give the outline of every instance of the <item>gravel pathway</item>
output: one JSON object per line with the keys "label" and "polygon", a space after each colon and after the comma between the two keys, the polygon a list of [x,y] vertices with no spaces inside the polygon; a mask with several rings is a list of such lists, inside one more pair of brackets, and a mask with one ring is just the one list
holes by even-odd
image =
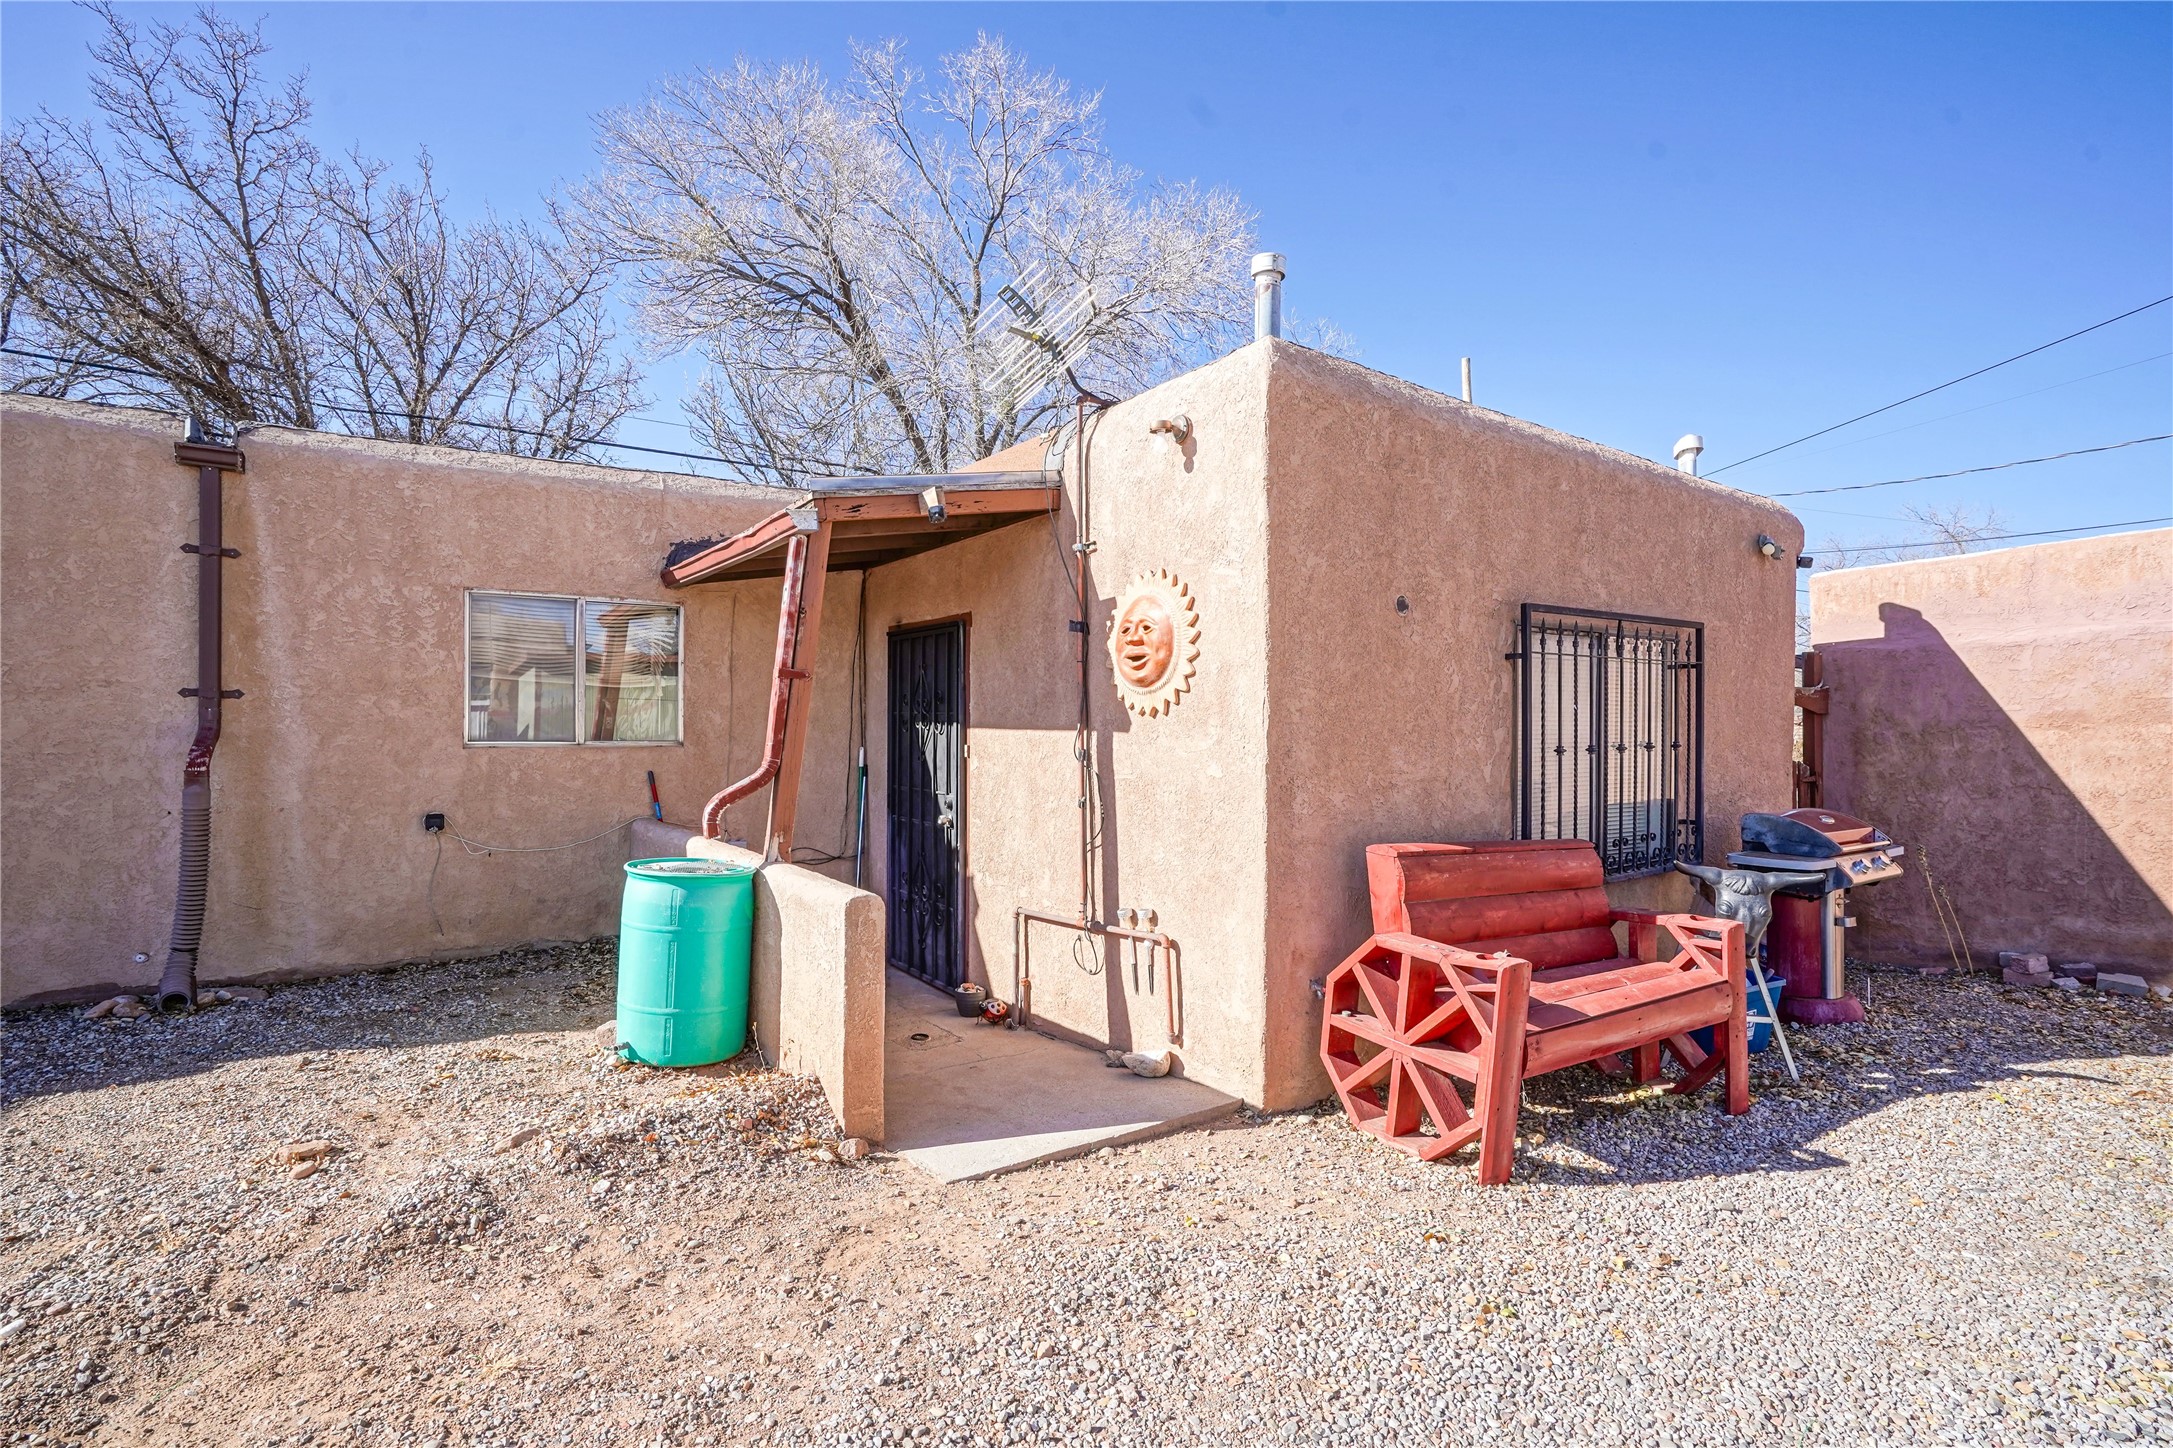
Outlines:
{"label": "gravel pathway", "polygon": [[1749,1117],[1567,1071],[1530,1086],[1515,1186],[1479,1190],[1465,1160],[1420,1168],[1325,1117],[1258,1117],[976,1184],[942,1187],[893,1159],[840,1163],[813,1083],[759,1068],[666,1073],[614,1063],[589,1029],[609,1015],[611,944],[602,941],[296,986],[184,1020],[84,1021],[76,1010],[26,1012],[7,1021],[0,1146],[0,1427],[9,1443],[382,1444],[1060,1442],[1106,1444],[1989,1444],[2173,1442],[2173,1010],[2162,1004],[1871,972],[1872,1025],[1798,1033],[1807,1079],[1794,1087],[1762,1056]]}

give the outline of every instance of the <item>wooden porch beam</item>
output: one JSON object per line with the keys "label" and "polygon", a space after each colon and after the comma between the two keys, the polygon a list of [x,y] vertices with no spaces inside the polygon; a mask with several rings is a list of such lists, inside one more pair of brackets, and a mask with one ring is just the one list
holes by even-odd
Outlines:
{"label": "wooden porch beam", "polygon": [[[1014,514],[1022,516],[1049,511],[1061,498],[1061,489],[1030,488],[947,490],[944,496],[946,513],[952,518],[986,514]],[[926,506],[917,494],[888,494],[871,496],[818,497],[815,505],[824,520],[876,519],[926,517]]]}

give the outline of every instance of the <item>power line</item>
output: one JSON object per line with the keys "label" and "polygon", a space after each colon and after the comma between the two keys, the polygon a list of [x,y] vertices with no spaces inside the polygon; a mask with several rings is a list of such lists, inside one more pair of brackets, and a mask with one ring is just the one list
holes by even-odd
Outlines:
{"label": "power line", "polygon": [[[818,467],[799,466],[789,468],[728,456],[658,448],[593,437],[573,437],[507,423],[490,423],[422,413],[392,412],[317,401],[311,405],[321,411],[367,417],[397,417],[417,421],[477,427],[583,447],[595,447],[696,461],[712,462],[740,469],[776,466],[779,472],[805,474],[826,472],[830,476],[851,476],[853,471],[839,464],[824,462]],[[55,355],[9,347],[0,347],[1,354],[67,366],[85,367],[164,382],[169,380],[161,373],[114,363]],[[752,479],[742,478],[732,480],[757,485]]]}
{"label": "power line", "polygon": [[2173,357],[2173,351],[2159,353],[2127,363],[1995,400],[1886,431],[1831,445],[1806,457],[1824,456],[1835,451],[1898,435],[1906,432],[2038,395]]}
{"label": "power line", "polygon": [[1707,477],[1758,460],[1975,378],[2058,345],[2172,301],[2173,295],[2168,295],[2072,333],[1883,406],[1750,456],[1710,470]]}
{"label": "power line", "polygon": [[[2173,522],[2173,516],[2169,516],[2067,528],[2013,533],[1975,535],[1965,541],[1972,543],[2065,535],[2111,529],[2137,527]],[[1838,545],[1840,552],[1896,551],[1917,548],[1954,546],[1953,540],[1935,539],[1910,542],[1887,542]]]}
{"label": "power line", "polygon": [[2041,463],[2078,456],[2111,451],[2173,438],[2173,434],[2165,434],[2074,450],[2041,457],[2029,458],[1941,473],[1866,483],[1777,493],[1766,495],[1775,499],[1867,490],[1925,481],[1945,479]]}

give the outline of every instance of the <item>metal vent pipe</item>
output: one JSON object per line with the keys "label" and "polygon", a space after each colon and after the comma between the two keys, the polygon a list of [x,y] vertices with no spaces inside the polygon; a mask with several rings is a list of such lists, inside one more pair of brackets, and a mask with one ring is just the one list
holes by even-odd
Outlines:
{"label": "metal vent pipe", "polygon": [[1285,273],[1285,259],[1282,254],[1270,252],[1254,255],[1250,268],[1254,284],[1254,318],[1255,340],[1283,336],[1281,291]]}
{"label": "metal vent pipe", "polygon": [[1673,454],[1677,467],[1695,477],[1698,473],[1698,459],[1705,446],[1702,436],[1695,434],[1686,434],[1674,444]]}

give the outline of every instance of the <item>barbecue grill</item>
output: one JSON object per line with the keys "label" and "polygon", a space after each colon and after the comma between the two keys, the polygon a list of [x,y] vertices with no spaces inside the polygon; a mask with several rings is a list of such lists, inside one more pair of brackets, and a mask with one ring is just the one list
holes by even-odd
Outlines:
{"label": "barbecue grill", "polygon": [[1774,917],[1767,938],[1768,965],[1787,976],[1788,986],[1783,1012],[1789,1019],[1811,1024],[1862,1021],[1862,1003],[1847,995],[1844,974],[1847,930],[1856,923],[1848,912],[1848,891],[1901,876],[1904,849],[1872,824],[1829,810],[1807,807],[1782,814],[1747,813],[1740,824],[1745,848],[1726,857],[1730,868],[1764,872],[1823,873],[1823,884],[1782,886],[1773,896]]}

